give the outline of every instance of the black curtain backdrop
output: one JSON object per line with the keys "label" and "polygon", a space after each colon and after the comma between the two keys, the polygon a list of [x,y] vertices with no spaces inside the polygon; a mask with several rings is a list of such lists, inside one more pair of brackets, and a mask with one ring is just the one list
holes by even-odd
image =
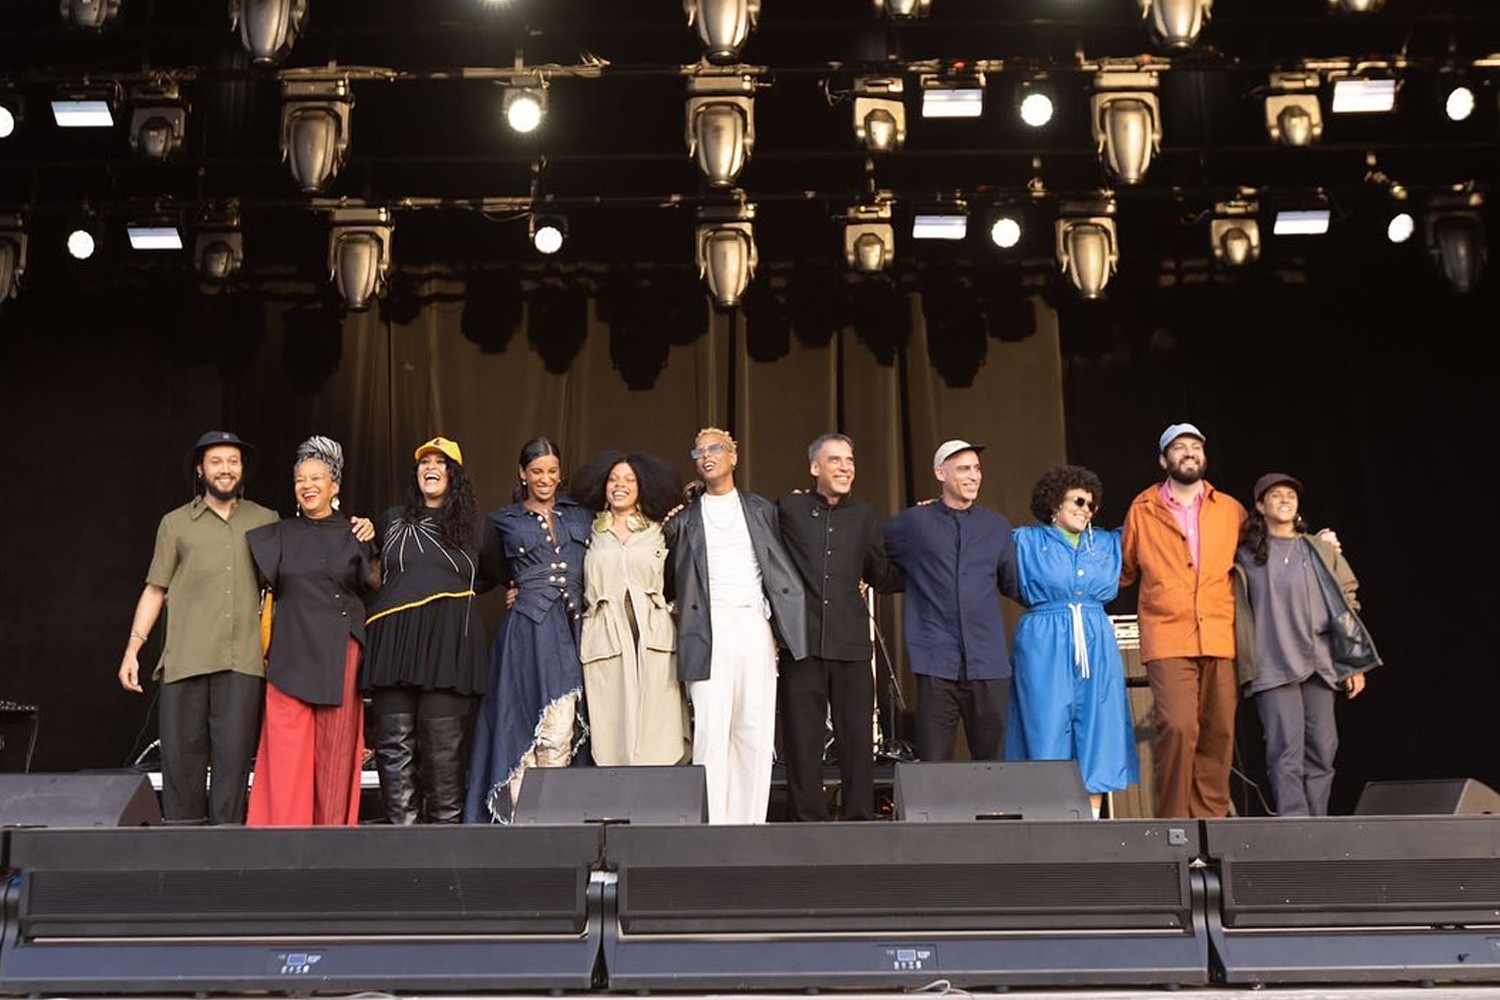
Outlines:
{"label": "black curtain backdrop", "polygon": [[[152,685],[143,697],[122,692],[114,678],[161,514],[190,497],[183,455],[204,429],[230,428],[258,447],[246,493],[286,515],[293,511],[290,462],[297,443],[311,433],[330,434],[345,446],[344,510],[374,515],[403,494],[415,445],[439,433],[459,440],[485,510],[510,501],[521,444],[543,432],[561,444],[565,470],[596,451],[618,448],[656,452],[691,476],[687,452],[698,427],[728,427],[740,442],[739,484],[772,497],[809,484],[805,447],[815,435],[838,428],[856,440],[860,494],[888,514],[935,492],[929,459],[938,441],[957,436],[987,444],[984,501],[1018,518],[1037,472],[1065,456],[1061,357],[1055,313],[1038,298],[1018,295],[993,319],[979,312],[972,278],[947,278],[900,287],[875,281],[851,285],[830,267],[764,269],[743,312],[728,315],[709,308],[696,274],[688,270],[400,275],[381,309],[343,316],[320,287],[289,281],[233,295],[210,295],[159,273],[138,273],[104,288],[71,289],[40,279],[0,314],[0,421],[16,467],[0,486],[9,571],[0,585],[0,697],[42,709],[35,770],[125,766],[156,738]],[[881,602],[879,618],[904,683],[908,685],[896,599]],[[492,631],[501,614],[498,594],[483,604]],[[159,653],[160,629],[141,657],[145,666]]]}

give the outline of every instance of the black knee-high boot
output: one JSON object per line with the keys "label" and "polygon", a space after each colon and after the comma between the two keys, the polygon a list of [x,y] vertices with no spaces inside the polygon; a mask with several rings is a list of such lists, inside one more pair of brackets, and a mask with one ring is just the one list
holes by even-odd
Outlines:
{"label": "black knee-high boot", "polygon": [[382,798],[387,819],[392,825],[412,825],[417,821],[415,756],[416,748],[415,717],[411,714],[377,715],[375,737],[375,758],[380,779]]}
{"label": "black knee-high boot", "polygon": [[420,751],[418,760],[424,796],[422,812],[423,820],[428,823],[459,823],[462,819],[465,790],[464,778],[466,765],[465,741],[466,719],[459,717],[440,717],[419,720]]}

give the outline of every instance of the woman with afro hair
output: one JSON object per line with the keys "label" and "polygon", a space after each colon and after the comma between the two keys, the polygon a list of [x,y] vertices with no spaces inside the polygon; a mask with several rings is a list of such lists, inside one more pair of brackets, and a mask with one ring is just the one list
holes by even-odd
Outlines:
{"label": "woman with afro hair", "polygon": [[1021,595],[1026,611],[1017,627],[1012,649],[1014,675],[1006,737],[1006,758],[1013,760],[1076,759],[1096,816],[1105,793],[1126,788],[1140,778],[1121,656],[1112,624],[1103,607],[1117,596],[1121,562],[1120,532],[1094,530],[1092,522],[1102,496],[1102,484],[1095,472],[1081,466],[1059,465],[1045,471],[1032,488],[1030,507],[1039,524],[1017,528],[1015,534]]}

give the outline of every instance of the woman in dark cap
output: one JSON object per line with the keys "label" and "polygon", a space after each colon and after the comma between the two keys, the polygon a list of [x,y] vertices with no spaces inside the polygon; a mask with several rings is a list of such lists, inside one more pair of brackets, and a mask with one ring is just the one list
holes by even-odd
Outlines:
{"label": "woman in dark cap", "polygon": [[344,461],[341,446],[330,438],[315,435],[298,446],[294,468],[294,490],[299,516],[249,531],[247,540],[260,577],[275,595],[275,611],[268,653],[265,713],[250,795],[248,825],[355,825],[358,821],[363,707],[355,686],[365,632],[363,594],[380,586],[373,545],[355,539],[348,518],[337,510]]}
{"label": "woman in dark cap", "polygon": [[1334,706],[1338,691],[1355,698],[1365,687],[1364,671],[1379,661],[1356,667],[1338,664],[1330,638],[1333,616],[1346,612],[1357,624],[1357,579],[1338,547],[1323,536],[1307,534],[1299,506],[1303,483],[1285,473],[1268,473],[1260,477],[1254,487],[1254,503],[1236,555],[1236,668],[1243,695],[1255,701],[1265,735],[1268,776],[1278,816],[1318,816],[1327,814],[1338,742]]}
{"label": "woman in dark cap", "polygon": [[1014,673],[1006,737],[1006,758],[1016,760],[1076,759],[1096,817],[1105,793],[1123,789],[1139,780],[1139,766],[1125,686],[1124,669],[1113,626],[1103,607],[1117,596],[1121,562],[1120,532],[1095,530],[1092,523],[1102,497],[1102,484],[1095,472],[1081,466],[1059,465],[1045,471],[1034,485],[1029,506],[1039,524],[1015,530],[1020,589],[1026,612],[1017,627],[1012,649]]}
{"label": "woman in dark cap", "polygon": [[456,823],[462,819],[468,735],[474,707],[485,688],[486,638],[474,598],[490,586],[480,568],[477,504],[459,443],[440,435],[416,447],[407,499],[380,516],[378,540],[383,584],[367,620],[368,640],[361,687],[370,693],[375,719],[375,753],[385,815],[391,824]]}
{"label": "woman in dark cap", "polygon": [[686,700],[676,674],[676,630],[664,593],[664,569],[668,551],[660,523],[681,497],[681,481],[665,462],[653,456],[612,451],[592,458],[574,476],[572,496],[585,510],[596,512],[588,553],[584,561],[584,598],[587,609],[582,622],[580,651],[593,761],[600,766],[669,765],[683,762],[691,753]]}

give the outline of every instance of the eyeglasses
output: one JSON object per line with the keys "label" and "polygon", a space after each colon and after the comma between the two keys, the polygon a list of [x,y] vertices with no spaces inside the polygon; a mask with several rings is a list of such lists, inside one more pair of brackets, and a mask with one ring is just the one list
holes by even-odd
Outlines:
{"label": "eyeglasses", "polygon": [[727,450],[727,446],[721,442],[714,442],[704,446],[695,448],[690,451],[690,457],[696,461],[708,455],[719,455],[723,453]]}
{"label": "eyeglasses", "polygon": [[1065,504],[1069,503],[1081,509],[1085,508],[1092,513],[1097,511],[1099,505],[1095,501],[1081,497],[1074,497],[1064,501]]}

